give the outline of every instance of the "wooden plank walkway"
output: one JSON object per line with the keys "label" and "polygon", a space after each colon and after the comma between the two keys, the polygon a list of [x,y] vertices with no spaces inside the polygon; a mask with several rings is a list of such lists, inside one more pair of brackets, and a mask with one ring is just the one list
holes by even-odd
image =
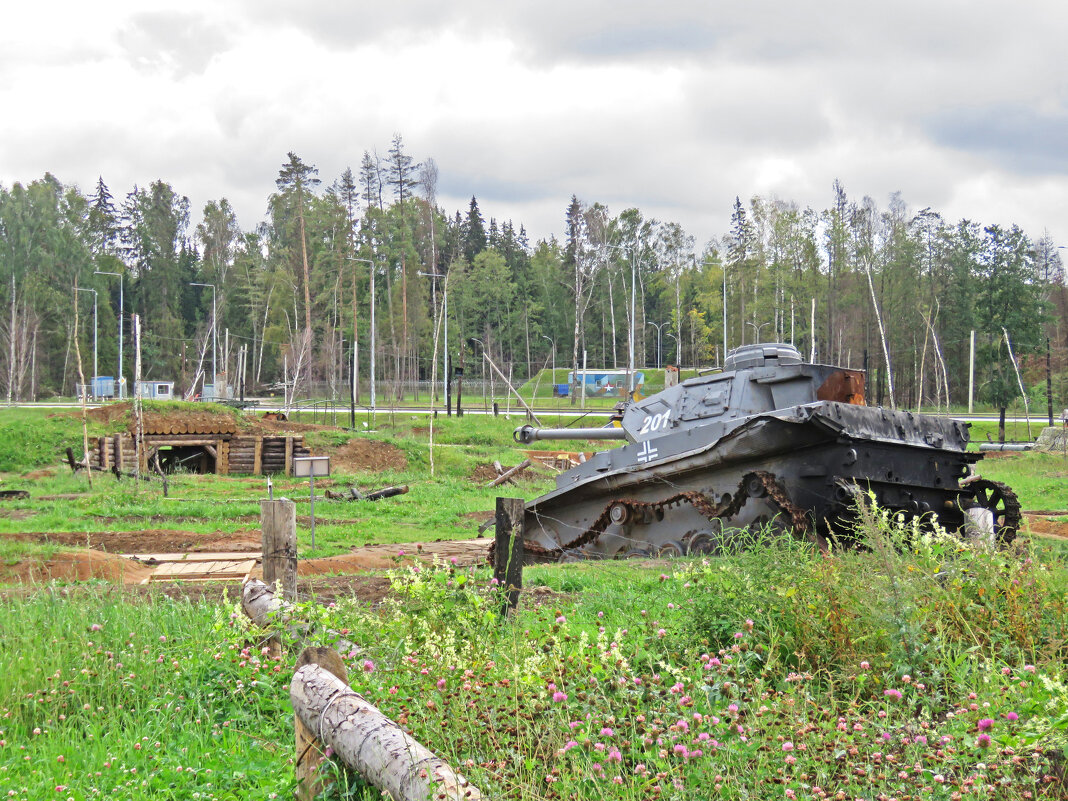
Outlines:
{"label": "wooden plank walkway", "polygon": [[194,582],[217,581],[246,581],[259,562],[260,555],[254,552],[221,552],[217,553],[141,553],[124,555],[156,569],[140,583],[145,584],[161,581],[189,581]]}

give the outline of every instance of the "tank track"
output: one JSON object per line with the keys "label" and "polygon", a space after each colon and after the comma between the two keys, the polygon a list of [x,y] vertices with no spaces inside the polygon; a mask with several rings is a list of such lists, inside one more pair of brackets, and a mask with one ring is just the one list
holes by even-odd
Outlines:
{"label": "tank track", "polygon": [[[692,491],[680,492],[658,501],[649,502],[632,499],[615,499],[609,502],[591,526],[576,538],[557,548],[546,548],[529,541],[524,542],[525,551],[538,559],[557,561],[570,551],[577,550],[594,541],[605,531],[611,521],[612,508],[623,505],[630,514],[653,519],[666,508],[677,503],[689,503],[710,521],[726,519],[735,516],[751,497],[761,497],[765,495],[786,515],[794,529],[819,545],[819,539],[813,533],[807,514],[790,501],[785,491],[774,475],[765,471],[754,471],[744,475],[733,495],[717,504],[700,492]],[[492,548],[489,556],[492,561]]]}

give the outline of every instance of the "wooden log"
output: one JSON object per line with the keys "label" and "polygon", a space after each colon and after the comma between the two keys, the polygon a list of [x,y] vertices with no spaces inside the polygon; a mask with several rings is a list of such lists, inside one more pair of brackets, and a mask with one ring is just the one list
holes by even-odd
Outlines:
{"label": "wooden log", "polygon": [[496,502],[494,557],[494,578],[504,594],[501,613],[506,615],[517,607],[522,583],[522,571],[524,559],[523,539],[525,506],[523,499],[497,497]]}
{"label": "wooden log", "polygon": [[[294,640],[303,641],[315,635],[315,629],[307,622],[293,619],[294,605],[275,594],[267,584],[256,579],[250,579],[243,584],[241,600],[242,609],[252,622],[261,628],[287,632]],[[360,651],[357,646],[338,632],[328,629],[322,636],[323,640],[328,642],[341,653],[350,654]]]}
{"label": "wooden log", "polygon": [[254,462],[253,473],[258,475],[262,473],[262,459],[263,437],[257,437],[255,441],[254,450]]}
{"label": "wooden log", "polygon": [[[319,767],[325,758],[325,753],[318,739],[317,733],[305,725],[298,716],[294,715],[295,744],[296,748],[296,797],[301,801],[313,801],[324,789],[318,774]],[[347,670],[338,653],[330,648],[310,646],[300,654],[296,664],[296,669],[306,665],[315,665],[328,671],[343,682],[348,683]]]}
{"label": "wooden log", "polygon": [[309,664],[298,668],[291,683],[290,698],[295,714],[308,729],[321,733],[321,741],[330,746],[346,766],[358,772],[368,781],[398,801],[422,801],[442,799],[457,801],[474,801],[483,797],[481,791],[432,752],[405,732],[364,698],[351,690],[347,684],[317,665]]}
{"label": "wooden log", "polygon": [[491,488],[499,485],[509,480],[519,473],[531,466],[532,461],[528,458],[515,467],[498,476],[498,478],[489,483],[485,488]]}
{"label": "wooden log", "polygon": [[296,600],[297,566],[295,503],[289,499],[261,500],[261,515],[263,567],[263,576],[268,585],[276,588],[285,600],[292,601]]}
{"label": "wooden log", "polygon": [[505,471],[500,461],[498,460],[494,460],[493,467],[497,475],[501,477]]}
{"label": "wooden log", "polygon": [[293,446],[294,442],[292,437],[287,437],[285,440],[285,476],[291,476],[292,472]]}

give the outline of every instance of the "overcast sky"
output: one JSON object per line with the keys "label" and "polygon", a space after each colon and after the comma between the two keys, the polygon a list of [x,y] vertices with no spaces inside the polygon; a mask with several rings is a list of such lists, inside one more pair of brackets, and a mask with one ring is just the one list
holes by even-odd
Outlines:
{"label": "overcast sky", "polygon": [[31,182],[47,171],[90,192],[101,175],[118,201],[134,185],[162,178],[191,199],[195,217],[208,199],[229,198],[246,229],[261,221],[279,169],[290,149],[318,167],[325,186],[350,165],[356,172],[364,149],[386,154],[393,133],[400,133],[415,160],[433,156],[439,169],[439,203],[452,213],[476,194],[484,215],[525,223],[532,239],[561,233],[569,196],[605,203],[614,214],[632,205],[659,219],[679,222],[702,244],[725,233],[734,197],[773,196],[821,209],[829,205],[835,177],[855,200],[869,194],[882,206],[898,190],[914,212],[929,205],[949,218],[1020,225],[1035,239],[1048,230],[1056,244],[1068,244],[1068,7],[1064,2],[793,2],[573,0],[428,0],[346,3],[339,0],[164,0],[73,2],[6,3],[0,28],[0,183]]}

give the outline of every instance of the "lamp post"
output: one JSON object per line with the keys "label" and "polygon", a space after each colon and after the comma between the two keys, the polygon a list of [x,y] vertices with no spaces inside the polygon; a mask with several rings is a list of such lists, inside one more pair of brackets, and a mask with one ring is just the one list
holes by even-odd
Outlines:
{"label": "lamp post", "polygon": [[552,379],[551,383],[553,384],[555,389],[556,380],[555,377],[555,360],[556,352],[555,341],[551,338],[546,335],[541,336],[549,341],[550,341],[552,349]]}
{"label": "lamp post", "polygon": [[[442,389],[444,397],[448,398],[448,315],[448,307],[447,280],[443,288],[443,306],[444,328],[444,336],[445,346],[443,350],[443,368]],[[419,271],[418,275],[435,279],[446,278],[446,274],[436,273],[429,273]],[[448,414],[451,415],[451,404],[450,402]]]}
{"label": "lamp post", "polygon": [[94,327],[93,350],[93,375],[91,384],[94,401],[96,398],[96,380],[98,372],[98,361],[97,357],[98,351],[98,323],[97,290],[86,288],[77,288],[81,292],[91,292],[94,296],[93,305]]}
{"label": "lamp post", "polygon": [[667,335],[676,341],[676,357],[677,355],[676,362],[677,362],[676,366],[681,370],[681,343],[678,337],[674,334],[669,331]]}
{"label": "lamp post", "polygon": [[217,342],[216,297],[216,288],[214,284],[206,283],[190,282],[189,286],[210,287],[212,290],[212,323],[211,327],[212,335],[212,346],[213,350],[212,359],[213,370],[212,395],[212,400],[215,400],[218,394],[217,385]]}
{"label": "lamp post", "polygon": [[97,270],[94,274],[115,276],[119,277],[120,289],[120,303],[118,323],[118,394],[120,401],[124,396],[123,388],[124,384],[123,361],[123,342],[124,308],[123,275],[120,273],[101,271]]}
{"label": "lamp post", "polygon": [[657,330],[657,367],[658,369],[662,367],[661,332],[662,327],[668,324],[664,323],[658,324],[647,320],[647,325],[654,326]]}
{"label": "lamp post", "polygon": [[760,332],[764,326],[772,324],[772,322],[770,321],[758,324],[750,321],[745,321],[745,324],[753,327],[755,332],[754,335],[754,344],[760,344]]}
{"label": "lamp post", "polygon": [[[370,358],[369,362],[370,372],[370,406],[373,422],[376,409],[375,372],[376,333],[375,318],[375,265],[374,260],[356,257],[345,257],[349,260],[367,263],[370,267],[370,283],[369,287],[370,301]],[[355,390],[353,390],[352,407],[352,424],[355,428]],[[354,331],[354,340],[356,340],[356,318],[354,309],[353,323]],[[357,362],[357,353],[354,348],[354,367]]]}

